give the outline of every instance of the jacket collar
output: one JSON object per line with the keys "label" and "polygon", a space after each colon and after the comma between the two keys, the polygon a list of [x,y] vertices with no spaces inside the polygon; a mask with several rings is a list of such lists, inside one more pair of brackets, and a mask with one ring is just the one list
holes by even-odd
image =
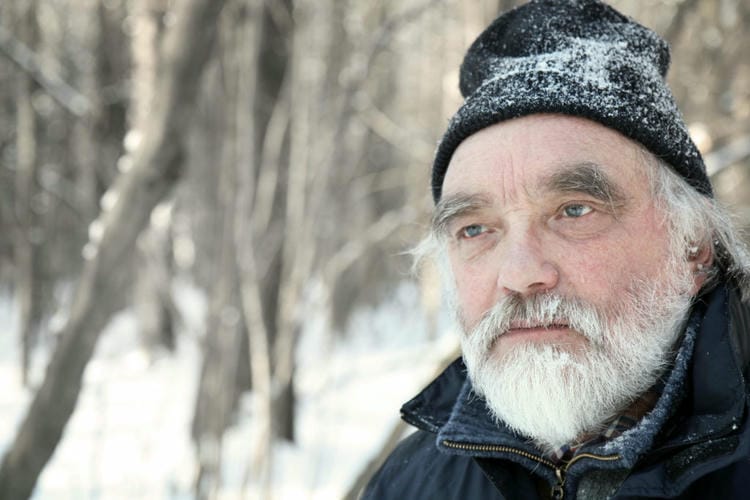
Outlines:
{"label": "jacket collar", "polygon": [[661,444],[660,448],[679,446],[724,435],[738,428],[745,413],[747,398],[744,372],[748,364],[748,354],[741,346],[747,344],[750,333],[748,318],[749,314],[747,306],[741,303],[736,292],[720,286],[702,301],[705,305],[705,311],[697,338],[692,363],[688,372],[686,397],[682,401],[677,417],[670,424],[665,441]]}

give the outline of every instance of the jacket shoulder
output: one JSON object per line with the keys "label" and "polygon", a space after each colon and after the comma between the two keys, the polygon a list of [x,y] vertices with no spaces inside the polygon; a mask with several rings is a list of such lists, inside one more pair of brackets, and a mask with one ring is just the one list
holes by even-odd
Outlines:
{"label": "jacket shoulder", "polygon": [[434,434],[422,430],[418,430],[401,441],[366,487],[362,498],[368,500],[397,499],[401,500],[430,498],[447,500],[472,498],[495,499],[503,498],[485,476],[473,458],[447,454],[437,450]]}

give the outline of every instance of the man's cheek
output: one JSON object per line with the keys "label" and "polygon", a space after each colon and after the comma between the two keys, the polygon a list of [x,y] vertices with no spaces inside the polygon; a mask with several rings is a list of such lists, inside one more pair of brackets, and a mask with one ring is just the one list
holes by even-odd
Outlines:
{"label": "man's cheek", "polygon": [[462,322],[462,326],[469,330],[474,328],[479,320],[485,312],[491,308],[494,303],[492,299],[492,294],[489,286],[478,279],[473,279],[465,277],[457,279],[457,287],[458,301],[460,309],[460,318]]}

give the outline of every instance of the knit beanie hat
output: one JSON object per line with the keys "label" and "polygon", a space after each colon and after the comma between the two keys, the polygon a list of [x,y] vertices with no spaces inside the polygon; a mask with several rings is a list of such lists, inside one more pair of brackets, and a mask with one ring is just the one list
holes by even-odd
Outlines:
{"label": "knit beanie hat", "polygon": [[668,44],[655,33],[597,0],[534,0],[501,15],[481,34],[468,50],[460,70],[460,89],[465,101],[452,119],[438,147],[433,167],[432,186],[434,201],[440,200],[444,176],[454,151],[465,138],[486,127],[505,120],[537,113],[558,113],[588,118],[616,130],[641,144],[668,164],[700,193],[712,197],[712,190],[701,155],[690,138],[683,120],[665,80],[670,60]]}

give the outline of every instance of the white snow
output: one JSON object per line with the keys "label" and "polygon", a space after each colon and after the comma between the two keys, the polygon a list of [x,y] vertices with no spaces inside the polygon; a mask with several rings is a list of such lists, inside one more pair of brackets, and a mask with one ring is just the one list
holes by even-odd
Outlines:
{"label": "white snow", "polygon": [[[200,341],[206,305],[205,299],[197,289],[184,281],[173,290],[185,324],[175,355],[165,354],[152,359],[139,346],[135,321],[130,310],[117,315],[102,335],[95,354],[86,371],[84,389],[62,441],[39,480],[34,499],[191,499],[196,463],[189,434],[200,364]],[[298,349],[298,438],[296,444],[280,443],[274,451],[273,499],[339,499],[397,422],[400,406],[428,382],[437,365],[457,345],[446,318],[440,318],[443,334],[433,341],[426,340],[426,323],[419,309],[417,288],[407,282],[396,289],[389,300],[377,308],[359,311],[352,320],[352,331],[345,337],[331,335],[319,314],[308,322]],[[17,341],[17,328],[12,299],[0,295],[0,330],[6,333],[0,340],[0,378],[4,384],[0,396],[0,454],[10,445],[30,399],[30,392],[21,387]],[[256,439],[252,416],[253,396],[249,394],[241,401],[239,423],[225,435],[222,453],[222,487],[218,498],[239,498]],[[246,498],[258,498],[253,484],[244,491]]]}

